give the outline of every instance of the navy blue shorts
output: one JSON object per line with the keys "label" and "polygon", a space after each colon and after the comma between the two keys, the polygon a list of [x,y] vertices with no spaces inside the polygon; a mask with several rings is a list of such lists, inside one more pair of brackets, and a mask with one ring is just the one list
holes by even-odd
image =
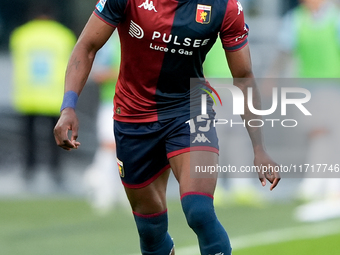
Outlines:
{"label": "navy blue shorts", "polygon": [[141,188],[146,186],[152,182],[170,167],[168,159],[185,152],[194,151],[210,151],[218,153],[218,140],[215,127],[212,120],[207,117],[198,116],[190,120],[188,116],[175,118],[147,123],[128,123],[114,120],[114,131],[117,149],[117,161],[121,178],[124,185],[129,188]]}

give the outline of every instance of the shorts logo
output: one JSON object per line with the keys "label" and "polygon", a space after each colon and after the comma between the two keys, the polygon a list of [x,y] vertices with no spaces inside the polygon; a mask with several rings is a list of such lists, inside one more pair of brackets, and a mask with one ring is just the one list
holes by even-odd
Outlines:
{"label": "shorts logo", "polygon": [[121,177],[123,178],[125,175],[123,163],[124,162],[120,161],[117,157],[117,163],[120,176]]}
{"label": "shorts logo", "polygon": [[192,143],[198,142],[199,143],[204,143],[206,142],[211,143],[207,137],[203,134],[199,134],[199,132],[195,138]]}
{"label": "shorts logo", "polygon": [[106,3],[107,0],[99,0],[96,5],[96,9],[100,12],[102,12]]}
{"label": "shorts logo", "polygon": [[142,28],[134,22],[131,20],[130,24],[129,33],[132,36],[130,37],[135,37],[139,39],[143,38],[144,34],[144,32]]}
{"label": "shorts logo", "polygon": [[210,21],[211,13],[211,9],[212,7],[208,5],[203,5],[199,4],[197,5],[196,18],[196,22],[203,24],[208,24]]}

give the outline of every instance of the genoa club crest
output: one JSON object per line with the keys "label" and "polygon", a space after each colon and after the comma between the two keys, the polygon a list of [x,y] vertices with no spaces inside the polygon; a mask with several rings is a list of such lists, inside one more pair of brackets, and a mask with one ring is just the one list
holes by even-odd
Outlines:
{"label": "genoa club crest", "polygon": [[120,161],[117,157],[117,161],[119,173],[122,178],[125,176],[124,168],[123,163],[124,162]]}
{"label": "genoa club crest", "polygon": [[208,24],[210,22],[211,10],[211,6],[207,5],[203,5],[199,4],[197,5],[196,18],[196,22],[203,24]]}

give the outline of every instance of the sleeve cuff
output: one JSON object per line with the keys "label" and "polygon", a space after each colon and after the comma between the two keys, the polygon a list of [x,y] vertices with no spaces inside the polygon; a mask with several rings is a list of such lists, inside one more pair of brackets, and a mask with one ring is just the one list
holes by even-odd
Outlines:
{"label": "sleeve cuff", "polygon": [[223,45],[223,47],[225,50],[230,52],[237,51],[245,47],[248,43],[248,39],[246,38],[244,41],[239,44],[235,45],[230,47]]}

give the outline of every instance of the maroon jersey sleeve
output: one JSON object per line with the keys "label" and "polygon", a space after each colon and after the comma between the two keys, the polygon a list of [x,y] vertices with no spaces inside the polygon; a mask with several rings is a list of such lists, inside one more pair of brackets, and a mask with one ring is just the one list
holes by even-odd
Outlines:
{"label": "maroon jersey sleeve", "polygon": [[249,29],[244,20],[244,15],[242,6],[239,1],[235,0],[229,0],[227,6],[225,16],[221,28],[220,32],[220,36],[224,49],[228,51],[235,51],[239,50],[244,47],[248,43],[247,38]]}
{"label": "maroon jersey sleeve", "polygon": [[99,0],[96,5],[93,13],[102,20],[108,24],[112,26],[116,27],[119,23],[124,17],[124,13],[127,5],[128,0]]}

